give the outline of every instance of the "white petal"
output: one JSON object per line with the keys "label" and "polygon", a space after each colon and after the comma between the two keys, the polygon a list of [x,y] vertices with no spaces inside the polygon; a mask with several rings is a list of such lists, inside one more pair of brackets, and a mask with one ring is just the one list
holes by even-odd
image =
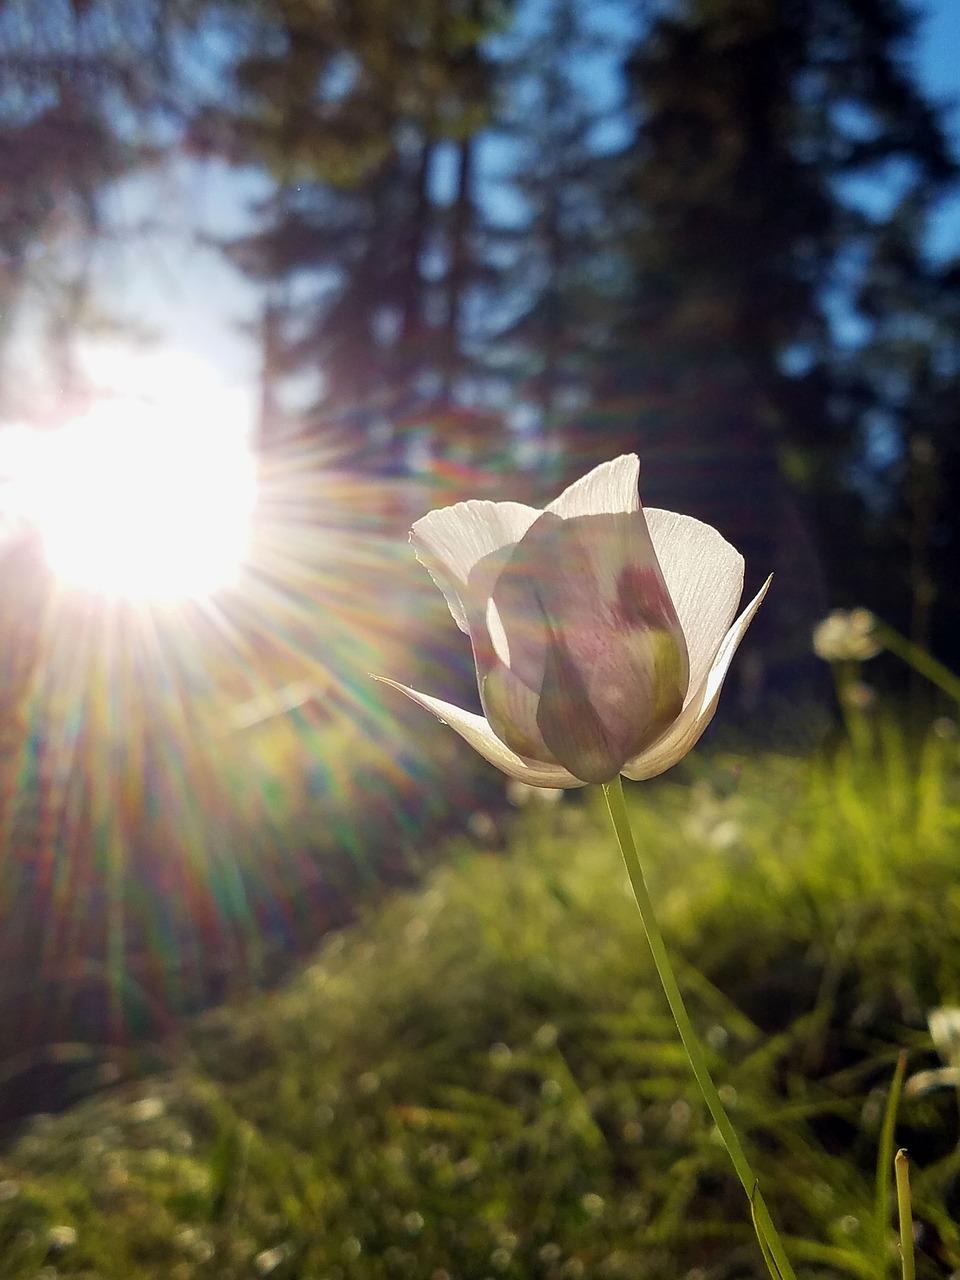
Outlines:
{"label": "white petal", "polygon": [[691,701],[707,675],[735,615],[742,594],[744,566],[743,557],[716,529],[691,517],[653,508],[645,508],[646,521],[666,585],[676,610],[687,647],[690,669],[687,703]]}
{"label": "white petal", "polygon": [[410,537],[418,557],[428,570],[445,597],[454,619],[462,631],[469,631],[461,596],[471,571],[478,562],[491,553],[518,542],[541,513],[537,510],[519,503],[470,500],[430,512],[414,523]]}
{"label": "white petal", "polygon": [[586,785],[562,767],[528,762],[509,749],[495,734],[484,717],[474,714],[442,700],[422,693],[387,678],[374,677],[399,690],[456,730],[468,743],[491,763],[509,776],[532,786],[551,788],[571,788]]}
{"label": "white petal", "polygon": [[733,657],[763,599],[772,580],[771,576],[727,633],[706,677],[674,723],[658,741],[624,766],[621,773],[632,780],[641,780],[657,776],[676,763],[693,748],[712,719],[716,711],[722,686]]}
{"label": "white petal", "polygon": [[622,456],[600,465],[568,487],[560,496],[547,506],[546,510],[565,518],[584,515],[615,514],[638,511],[639,507],[638,486],[641,462],[636,454]]}

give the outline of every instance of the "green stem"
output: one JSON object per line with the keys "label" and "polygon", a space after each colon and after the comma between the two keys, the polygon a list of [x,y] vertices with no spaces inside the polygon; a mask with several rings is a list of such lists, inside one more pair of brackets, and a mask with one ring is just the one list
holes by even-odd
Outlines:
{"label": "green stem", "polygon": [[876,1172],[875,1203],[875,1223],[876,1243],[881,1276],[888,1273],[887,1239],[889,1230],[889,1178],[890,1166],[893,1159],[893,1146],[897,1112],[903,1084],[907,1059],[906,1051],[902,1051],[899,1055],[895,1072],[886,1103],[879,1142]]}
{"label": "green stem", "polygon": [[900,1148],[895,1157],[895,1177],[898,1207],[902,1280],[915,1280],[915,1268],[912,1211],[909,1178],[909,1164],[906,1151]]}
{"label": "green stem", "polygon": [[878,643],[902,660],[954,700],[960,703],[960,678],[920,646],[900,634],[886,624],[878,620],[874,628],[874,635]]}
{"label": "green stem", "polygon": [[782,1280],[795,1280],[794,1273],[758,1186],[758,1182],[723,1105],[708,1068],[705,1053],[687,1012],[656,918],[627,816],[620,776],[602,786],[610,815],[616,833],[657,971],[697,1083],[730,1157],[755,1217],[762,1246],[766,1245]]}

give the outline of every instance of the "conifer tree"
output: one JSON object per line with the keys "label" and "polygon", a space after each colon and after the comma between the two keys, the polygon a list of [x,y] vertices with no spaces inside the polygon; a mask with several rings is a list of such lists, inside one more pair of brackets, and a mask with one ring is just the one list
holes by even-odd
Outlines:
{"label": "conifer tree", "polygon": [[[475,203],[473,138],[489,111],[489,78],[481,38],[501,12],[490,0],[419,0],[399,8],[367,0],[320,7],[284,0],[266,12],[259,40],[237,66],[238,104],[229,116],[242,156],[264,162],[277,180],[278,194],[263,211],[261,231],[229,247],[236,261],[264,281],[284,284],[286,296],[274,308],[275,353],[279,372],[312,376],[318,384],[305,418],[313,431],[345,428],[358,455],[375,454],[381,467],[403,469],[409,460],[409,428],[422,422],[427,429],[441,401],[451,398],[464,365],[465,299],[471,285],[473,208]],[[452,168],[456,174],[452,195],[438,193],[441,171]]]}
{"label": "conifer tree", "polygon": [[[936,113],[917,86],[906,58],[916,18],[906,4],[892,0],[681,0],[653,23],[627,64],[636,131],[624,155],[621,201],[633,203],[634,217],[623,247],[633,270],[634,301],[623,316],[610,393],[631,398],[635,420],[624,427],[660,465],[649,471],[676,477],[647,491],[651,498],[697,511],[733,534],[756,566],[776,564],[790,551],[800,597],[811,578],[813,561],[796,562],[797,511],[782,478],[804,497],[822,529],[835,535],[844,524],[862,526],[865,512],[853,465],[861,458],[864,402],[851,412],[851,354],[858,344],[858,264],[869,259],[883,223],[853,196],[854,183],[879,190],[895,162],[904,177],[904,196],[927,208],[954,175],[954,164]],[[807,622],[799,607],[780,629],[807,637]],[[777,598],[791,597],[781,572]]]}

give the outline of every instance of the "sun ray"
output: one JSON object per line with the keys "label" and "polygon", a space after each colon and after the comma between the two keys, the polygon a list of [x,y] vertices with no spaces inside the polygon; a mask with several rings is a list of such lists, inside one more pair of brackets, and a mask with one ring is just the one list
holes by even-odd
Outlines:
{"label": "sun ray", "polygon": [[[157,1025],[165,1008],[176,1012],[208,1002],[240,974],[253,981],[290,948],[309,945],[324,926],[348,915],[364,879],[401,873],[442,792],[456,800],[456,754],[440,731],[428,746],[429,727],[403,715],[368,673],[389,670],[414,678],[416,665],[430,665],[430,688],[463,700],[453,681],[470,679],[451,623],[415,564],[404,535],[413,519],[446,497],[453,502],[476,481],[471,474],[417,484],[358,475],[341,452],[312,440],[277,448],[255,464],[255,491],[235,568],[215,590],[149,578],[117,575],[52,575],[34,561],[37,600],[7,592],[0,618],[21,608],[28,614],[32,669],[18,744],[6,763],[3,790],[19,793],[17,813],[7,812],[0,896],[19,905],[18,944],[40,992],[54,982],[70,1015],[95,1023],[90,1004],[101,1010],[105,1038]],[[96,513],[84,494],[110,495],[106,463],[93,471],[90,491],[77,463],[72,493],[61,468],[57,503],[40,503],[78,543],[81,524]],[[226,471],[212,467],[205,473],[204,497],[225,483]],[[253,702],[267,713],[242,726],[235,711]],[[153,505],[159,523],[176,521],[177,508]],[[19,488],[20,522],[37,489]],[[11,998],[0,974],[0,1017]],[[34,452],[30,484],[43,481]],[[36,995],[36,1035],[46,1012]]]}

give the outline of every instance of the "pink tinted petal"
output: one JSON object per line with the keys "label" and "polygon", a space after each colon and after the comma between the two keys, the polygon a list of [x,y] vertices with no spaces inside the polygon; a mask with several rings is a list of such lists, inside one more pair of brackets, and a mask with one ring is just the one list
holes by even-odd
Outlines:
{"label": "pink tinted petal", "polygon": [[399,690],[454,729],[480,754],[507,775],[534,787],[557,788],[572,788],[584,785],[582,781],[574,777],[558,765],[540,764],[524,760],[500,741],[484,718],[437,698],[419,692],[389,679],[377,677],[382,682]]}
{"label": "pink tinted petal", "polygon": [[660,739],[625,765],[621,771],[627,778],[641,780],[657,776],[676,763],[694,747],[716,712],[723,683],[733,658],[772,581],[771,576],[724,637],[707,676],[689,699],[677,719]]}
{"label": "pink tinted petal", "polygon": [[712,527],[690,517],[648,507],[645,511],[647,524],[667,589],[673,602],[686,643],[690,666],[688,701],[692,699],[705,679],[735,615],[742,594],[744,563],[742,555]]}
{"label": "pink tinted petal", "polygon": [[546,743],[552,744],[555,755],[571,773],[589,783],[605,783],[615,778],[623,762],[623,754],[615,735],[608,731],[603,715],[590,698],[584,677],[566,646],[562,633],[550,629],[543,688],[538,700],[537,721]]}
{"label": "pink tinted petal", "polygon": [[[536,721],[551,755],[577,776],[589,781],[614,777],[621,765],[657,737],[678,714],[687,685],[686,653],[679,624],[662,580],[641,512],[563,518],[546,511],[515,548],[493,587],[493,599],[509,653],[509,666],[524,685],[541,696]],[[491,715],[494,730],[502,734],[501,724]],[[478,670],[484,657],[478,653]]]}
{"label": "pink tinted petal", "polygon": [[492,553],[516,544],[541,513],[535,509],[515,502],[497,503],[485,500],[471,500],[430,512],[413,524],[410,538],[419,559],[425,566],[444,595],[457,625],[465,632],[469,629],[463,594],[471,573],[479,562]]}
{"label": "pink tinted petal", "polygon": [[636,454],[622,456],[600,465],[568,487],[561,495],[546,507],[547,511],[565,518],[584,515],[612,514],[634,512],[639,508],[638,484],[641,464]]}

